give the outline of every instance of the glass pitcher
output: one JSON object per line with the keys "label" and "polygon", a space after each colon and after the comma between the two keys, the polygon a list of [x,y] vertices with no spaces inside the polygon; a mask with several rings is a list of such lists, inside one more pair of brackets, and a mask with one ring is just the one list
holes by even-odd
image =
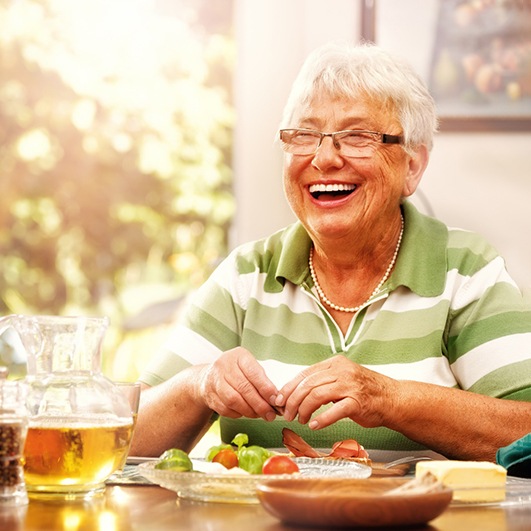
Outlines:
{"label": "glass pitcher", "polygon": [[28,389],[27,405],[29,418],[28,429],[24,451],[24,474],[29,496],[51,497],[84,498],[103,492],[106,480],[121,466],[129,449],[133,426],[133,418],[128,401],[114,384],[101,373],[101,347],[108,324],[107,318],[10,315],[0,319],[0,334],[10,326],[18,333],[27,355],[27,372],[26,381]]}

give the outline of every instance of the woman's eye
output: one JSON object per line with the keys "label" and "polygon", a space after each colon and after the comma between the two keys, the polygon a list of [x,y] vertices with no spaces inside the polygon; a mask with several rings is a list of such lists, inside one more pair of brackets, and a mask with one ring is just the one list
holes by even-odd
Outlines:
{"label": "woman's eye", "polygon": [[352,142],[353,143],[366,141],[368,139],[367,138],[361,135],[356,133],[351,133],[353,134],[349,134],[343,138],[348,142]]}
{"label": "woman's eye", "polygon": [[351,133],[342,138],[347,143],[355,145],[363,145],[371,143],[374,139],[369,135],[361,133]]}
{"label": "woman's eye", "polygon": [[296,133],[293,137],[293,141],[300,142],[313,142],[316,137],[316,135],[311,133],[305,132],[298,132],[300,133]]}

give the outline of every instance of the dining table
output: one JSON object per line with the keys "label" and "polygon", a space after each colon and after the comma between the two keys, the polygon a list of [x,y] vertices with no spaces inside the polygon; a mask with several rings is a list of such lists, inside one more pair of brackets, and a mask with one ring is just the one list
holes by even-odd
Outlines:
{"label": "dining table", "polygon": [[[154,484],[112,484],[107,486],[103,494],[88,501],[30,499],[29,504],[21,507],[0,507],[0,530],[5,531],[48,531],[52,530],[65,531],[178,531],[283,531],[287,530],[300,531],[320,528],[289,525],[268,513],[261,504],[214,503],[193,501],[181,498],[173,491]],[[531,529],[531,504],[523,503],[506,506],[449,506],[441,515],[425,525],[413,528],[418,531],[522,531]]]}

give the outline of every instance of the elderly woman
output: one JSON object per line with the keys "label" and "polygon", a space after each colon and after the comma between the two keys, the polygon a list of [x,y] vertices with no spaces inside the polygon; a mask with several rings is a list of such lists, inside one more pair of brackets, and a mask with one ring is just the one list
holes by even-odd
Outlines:
{"label": "elderly woman", "polygon": [[418,212],[406,199],[415,192],[428,162],[436,120],[434,102],[421,81],[408,65],[373,45],[343,46],[332,44],[315,51],[307,60],[294,85],[284,113],[279,139],[285,153],[283,176],[286,197],[299,221],[266,239],[241,246],[233,251],[201,288],[187,310],[184,322],[176,327],[165,349],[142,374],[144,392],[132,453],[155,456],[171,446],[189,451],[219,415],[222,439],[228,443],[237,432],[247,433],[252,444],[282,447],[281,429],[288,426],[315,447],[330,447],[335,441],[354,438],[369,449],[415,450],[428,448],[451,458],[494,460],[496,450],[531,431],[531,312],[495,250],[476,234],[448,227]]}

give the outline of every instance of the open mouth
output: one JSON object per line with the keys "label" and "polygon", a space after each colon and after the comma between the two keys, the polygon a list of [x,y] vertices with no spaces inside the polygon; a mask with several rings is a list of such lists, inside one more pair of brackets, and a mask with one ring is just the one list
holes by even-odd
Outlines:
{"label": "open mouth", "polygon": [[356,189],[356,185],[352,184],[316,184],[309,187],[309,191],[313,198],[321,200],[332,199],[340,197],[344,197],[349,195]]}

